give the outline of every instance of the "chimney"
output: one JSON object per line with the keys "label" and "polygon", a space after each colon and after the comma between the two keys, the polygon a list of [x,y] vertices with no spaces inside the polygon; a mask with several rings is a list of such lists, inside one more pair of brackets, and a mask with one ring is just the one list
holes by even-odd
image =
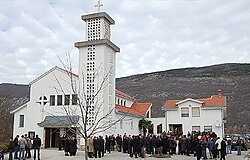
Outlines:
{"label": "chimney", "polygon": [[221,97],[222,95],[222,91],[220,87],[218,90],[218,96]]}

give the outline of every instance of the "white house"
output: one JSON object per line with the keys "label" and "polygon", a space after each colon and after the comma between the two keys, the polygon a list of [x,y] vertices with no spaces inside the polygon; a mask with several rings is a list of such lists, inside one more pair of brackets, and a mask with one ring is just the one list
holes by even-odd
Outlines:
{"label": "white house", "polygon": [[188,98],[183,100],[169,100],[164,104],[162,108],[165,112],[166,131],[174,131],[178,132],[182,131],[185,135],[189,132],[196,131],[206,132],[211,131],[215,132],[218,136],[223,137],[224,135],[224,126],[226,115],[226,97],[222,95],[221,89],[218,90],[218,95],[214,95],[209,98],[197,99]]}
{"label": "white house", "polygon": [[[81,17],[86,23],[85,31],[86,41],[78,42],[74,44],[79,50],[79,54],[78,75],[67,70],[57,67],[51,69],[30,82],[30,100],[25,104],[10,112],[14,115],[14,121],[13,136],[27,134],[31,138],[38,134],[41,138],[44,147],[58,147],[60,136],[65,135],[68,129],[72,127],[82,130],[82,119],[86,116],[82,116],[78,103],[80,97],[83,103],[88,103],[89,107],[87,119],[87,127],[91,132],[91,127],[96,123],[95,119],[100,119],[100,125],[120,121],[107,130],[98,133],[98,135],[123,134],[123,133],[132,134],[139,134],[138,123],[141,118],[151,118],[151,111],[152,103],[138,103],[136,99],[120,91],[115,89],[116,54],[120,49],[110,41],[110,25],[113,25],[115,22],[106,12],[84,15]],[[77,139],[81,142],[81,135],[77,133]],[[90,99],[97,95],[92,101],[86,101],[86,99]],[[106,116],[108,112],[112,113]]]}

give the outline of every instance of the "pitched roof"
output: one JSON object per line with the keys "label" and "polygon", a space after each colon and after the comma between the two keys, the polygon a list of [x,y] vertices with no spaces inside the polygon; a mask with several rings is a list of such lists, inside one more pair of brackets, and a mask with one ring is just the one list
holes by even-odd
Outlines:
{"label": "pitched roof", "polygon": [[[197,99],[193,99],[197,101],[203,102],[203,106],[208,107],[216,107],[220,106],[222,107],[226,105],[226,98],[225,96],[221,96],[215,95],[216,96],[212,96],[209,98]],[[166,101],[162,108],[169,109],[178,108],[177,103],[182,101],[184,100],[170,100]],[[189,99],[190,101],[190,98]]]}
{"label": "pitched roof", "polygon": [[133,97],[121,91],[116,89],[115,92],[116,92],[116,96],[119,97],[129,100],[135,101],[137,100]]}
{"label": "pitched roof", "polygon": [[52,68],[41,75],[32,81],[31,80],[30,85],[36,82],[44,77],[55,70],[58,70],[63,72],[67,74],[70,74],[78,78],[78,75],[66,70],[61,68],[57,66],[56,66]]}
{"label": "pitched roof", "polygon": [[120,110],[121,112],[128,113],[141,116],[146,117],[148,111],[152,105],[152,103],[134,103],[131,107],[127,107],[119,105],[116,104],[116,109]]}

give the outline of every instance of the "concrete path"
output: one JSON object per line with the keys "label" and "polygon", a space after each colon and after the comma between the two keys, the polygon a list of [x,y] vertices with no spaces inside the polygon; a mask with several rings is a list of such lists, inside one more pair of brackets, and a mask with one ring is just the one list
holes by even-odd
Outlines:
{"label": "concrete path", "polygon": [[[62,151],[47,149],[42,149],[41,152],[41,160],[83,160],[84,152],[82,151],[77,152],[77,155],[72,157],[70,156],[64,156],[64,152]],[[148,156],[145,158],[131,158],[126,154],[114,151],[110,154],[105,154],[105,156],[101,158],[92,158],[89,160],[101,160],[99,159],[108,160],[134,160],[132,159],[141,160],[156,160],[157,158],[153,158]],[[177,160],[196,160],[196,157],[189,156],[191,157],[180,155],[175,155],[171,157],[173,158],[159,158],[158,159]],[[237,156],[235,151],[233,151],[233,153],[229,155],[227,155],[226,159],[229,160],[244,160],[244,156],[249,152],[243,151],[241,156]]]}

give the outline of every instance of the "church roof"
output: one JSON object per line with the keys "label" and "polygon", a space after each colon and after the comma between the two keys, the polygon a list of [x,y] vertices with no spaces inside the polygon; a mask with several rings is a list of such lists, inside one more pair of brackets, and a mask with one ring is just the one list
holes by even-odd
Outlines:
{"label": "church roof", "polygon": [[32,81],[30,83],[31,86],[33,84],[44,77],[50,73],[56,70],[62,71],[63,72],[67,74],[69,74],[75,77],[78,77],[78,75],[66,70],[61,68],[57,66],[56,66],[52,68],[41,75]]}
{"label": "church roof", "polygon": [[127,113],[140,116],[146,117],[147,115],[147,113],[152,105],[152,103],[134,103],[131,107],[127,107],[116,104],[116,109],[117,109],[122,112],[125,113]]}
{"label": "church roof", "polygon": [[189,98],[184,100],[170,100],[166,101],[166,102],[163,106],[162,108],[165,109],[171,109],[178,108],[178,104],[179,104],[184,101],[189,100],[193,100],[197,102],[202,102],[202,106],[207,107],[224,107],[226,104],[226,97],[224,96],[215,95],[213,96],[209,97],[211,98],[194,99]]}

